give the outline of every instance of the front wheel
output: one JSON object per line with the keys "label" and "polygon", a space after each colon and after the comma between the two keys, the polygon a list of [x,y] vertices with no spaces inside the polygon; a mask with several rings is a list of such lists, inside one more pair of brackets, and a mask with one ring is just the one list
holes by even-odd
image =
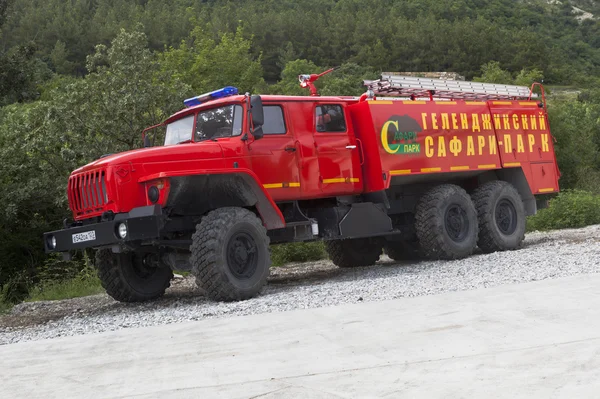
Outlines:
{"label": "front wheel", "polygon": [[162,296],[168,287],[173,276],[171,269],[157,261],[155,254],[148,254],[132,252],[114,253],[108,249],[101,249],[96,252],[96,266],[101,283],[108,295],[118,301],[125,302],[140,302],[155,299]]}
{"label": "front wheel", "polygon": [[208,298],[218,301],[236,301],[248,299],[257,295],[266,283],[269,273],[270,264],[269,239],[261,220],[252,212],[244,208],[228,207],[214,210],[208,213],[197,226],[192,238],[191,253],[192,272],[195,276],[197,285],[204,290]]}

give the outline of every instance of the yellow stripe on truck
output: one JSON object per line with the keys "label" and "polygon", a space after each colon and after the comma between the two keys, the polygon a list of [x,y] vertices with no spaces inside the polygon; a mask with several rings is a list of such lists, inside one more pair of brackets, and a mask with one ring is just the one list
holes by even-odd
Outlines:
{"label": "yellow stripe on truck", "polygon": [[263,184],[263,187],[267,189],[280,188],[295,188],[300,187],[300,183],[298,182],[291,182],[289,183],[285,182],[283,183],[279,183]]}
{"label": "yellow stripe on truck", "polygon": [[342,177],[338,178],[335,178],[323,179],[323,183],[325,184],[340,183],[356,183],[360,182],[360,178],[349,178]]}

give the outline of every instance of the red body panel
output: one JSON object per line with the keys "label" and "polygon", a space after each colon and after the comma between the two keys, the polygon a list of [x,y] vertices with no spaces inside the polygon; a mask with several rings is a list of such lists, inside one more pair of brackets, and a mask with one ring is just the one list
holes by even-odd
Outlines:
{"label": "red body panel", "polygon": [[[401,177],[443,173],[480,172],[492,169],[522,167],[533,194],[557,191],[559,174],[545,112],[534,101],[413,101],[393,100],[361,101],[347,97],[314,97],[262,96],[264,105],[282,106],[286,128],[286,134],[266,134],[261,140],[254,140],[248,129],[247,115],[242,123],[249,140],[241,140],[244,135],[200,142],[136,150],[105,157],[73,172],[69,184],[69,201],[76,220],[97,216],[106,211],[129,212],[132,208],[149,204],[146,194],[149,184],[161,184],[160,204],[164,204],[169,190],[168,177],[189,174],[244,173],[260,185],[267,201],[276,209],[275,202],[292,200],[313,199],[378,191],[406,181]],[[317,132],[315,108],[321,104],[338,104],[343,110],[346,128],[345,132]],[[183,110],[168,119],[167,123],[208,108],[231,104],[246,105],[245,96],[233,96]]]}
{"label": "red body panel", "polygon": [[[534,101],[494,101],[484,102],[460,101],[383,101],[364,102],[349,106],[354,124],[360,132],[359,137],[364,144],[366,157],[364,169],[366,183],[364,191],[376,191],[389,186],[391,179],[388,177],[439,173],[478,171],[514,167],[522,167],[534,194],[558,191],[558,174],[552,142],[545,113]],[[533,167],[534,164],[544,164],[544,168]]]}

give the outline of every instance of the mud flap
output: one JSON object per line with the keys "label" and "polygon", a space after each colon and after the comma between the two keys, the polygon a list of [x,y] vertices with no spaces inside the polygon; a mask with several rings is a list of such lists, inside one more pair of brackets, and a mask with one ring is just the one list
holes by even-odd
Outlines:
{"label": "mud flap", "polygon": [[342,238],[354,238],[374,236],[378,236],[392,231],[392,221],[385,211],[383,205],[370,203],[356,203],[351,206],[349,211],[343,218],[339,224],[340,233]]}

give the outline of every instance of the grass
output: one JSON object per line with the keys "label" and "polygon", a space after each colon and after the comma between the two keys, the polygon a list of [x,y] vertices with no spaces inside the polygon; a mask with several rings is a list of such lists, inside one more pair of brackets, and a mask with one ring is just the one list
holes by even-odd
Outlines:
{"label": "grass", "polygon": [[272,265],[276,267],[292,262],[300,262],[315,261],[328,258],[323,242],[300,242],[298,243],[280,244],[271,246],[271,255]]}
{"label": "grass", "polygon": [[7,313],[11,310],[14,305],[12,304],[10,304],[0,300],[0,315],[6,314]]}
{"label": "grass", "polygon": [[104,292],[99,279],[94,275],[87,275],[83,276],[79,276],[69,280],[58,282],[50,282],[40,284],[32,289],[29,296],[26,300],[28,302],[51,300],[56,300],[67,299],[86,296],[97,294]]}

